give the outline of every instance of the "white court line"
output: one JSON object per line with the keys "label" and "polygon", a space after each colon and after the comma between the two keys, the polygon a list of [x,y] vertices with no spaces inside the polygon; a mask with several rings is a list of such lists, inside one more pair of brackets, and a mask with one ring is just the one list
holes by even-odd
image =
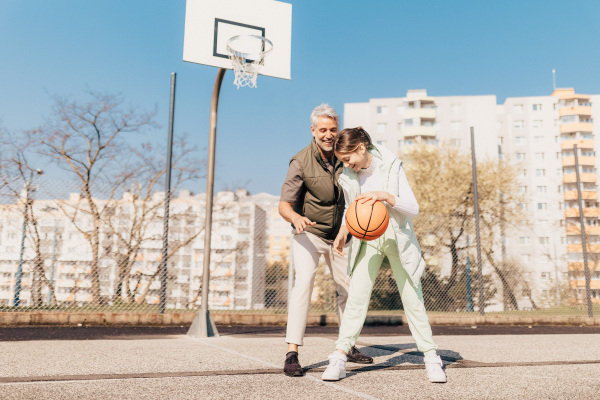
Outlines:
{"label": "white court line", "polygon": [[[307,374],[304,378],[309,379],[313,381],[338,390],[363,398],[371,400],[378,400],[378,398],[370,396],[370,395],[350,389],[328,382],[322,380],[314,377]],[[192,339],[200,342],[209,346],[217,348],[226,352],[240,356],[263,364],[273,368],[281,368],[281,365],[276,365],[264,360],[260,359],[223,347],[213,344],[201,339]]]}

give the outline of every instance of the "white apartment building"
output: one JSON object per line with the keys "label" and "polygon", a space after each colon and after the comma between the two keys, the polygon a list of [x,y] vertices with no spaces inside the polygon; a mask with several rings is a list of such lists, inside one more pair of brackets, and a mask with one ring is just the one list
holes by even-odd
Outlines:
{"label": "white apartment building", "polygon": [[[508,254],[520,260],[526,267],[534,298],[551,294],[557,281],[567,282],[581,294],[586,284],[582,277],[583,263],[576,185],[573,145],[577,143],[583,194],[585,222],[590,258],[600,252],[600,230],[598,219],[598,188],[596,178],[599,160],[595,157],[598,144],[595,139],[600,133],[598,124],[593,124],[594,119],[600,118],[600,107],[591,105],[600,104],[600,95],[579,95],[572,89],[557,89],[551,95],[513,98],[508,98],[499,105],[495,95],[469,96],[429,96],[426,90],[409,90],[405,97],[372,99],[364,103],[347,103],[344,107],[343,127],[364,126],[376,143],[384,145],[397,154],[403,147],[418,141],[455,146],[471,152],[470,126],[474,128],[477,159],[502,157],[520,164],[519,188],[528,195],[528,203],[523,205],[531,214],[532,229],[521,229],[506,235],[505,242]],[[600,273],[592,271],[591,289],[593,301],[600,302]]]}
{"label": "white apartment building", "polygon": [[[99,205],[111,207],[113,230],[105,222],[100,225],[100,255],[98,271],[101,295],[107,304],[114,304],[118,297],[140,304],[159,304],[161,290],[159,267],[162,257],[164,193],[155,193],[151,200],[141,203],[126,192],[122,198],[110,204],[98,200]],[[265,233],[267,220],[265,211],[257,206],[245,190],[217,192],[214,204],[211,255],[211,273],[209,305],[210,309],[259,309],[264,307],[264,294],[267,239]],[[40,240],[40,255],[43,262],[44,275],[41,292],[43,304],[58,304],[66,306],[85,306],[93,301],[90,245],[84,235],[93,229],[92,219],[82,211],[77,218],[79,229],[63,210],[72,210],[81,200],[75,193],[67,200],[36,200],[33,204]],[[200,291],[203,269],[205,194],[194,195],[187,191],[182,191],[170,201],[169,240],[170,252],[177,246],[182,246],[169,258],[166,309],[197,308],[201,299]],[[13,306],[17,266],[19,262],[23,223],[22,204],[0,205],[0,305]],[[133,237],[132,222],[145,211],[152,212],[141,235],[144,239],[128,273],[127,287],[119,289],[119,263],[123,248],[114,231],[120,232],[125,239]],[[34,261],[36,254],[33,237],[34,225],[29,221],[23,255],[20,306],[32,305],[32,283],[34,279]]]}

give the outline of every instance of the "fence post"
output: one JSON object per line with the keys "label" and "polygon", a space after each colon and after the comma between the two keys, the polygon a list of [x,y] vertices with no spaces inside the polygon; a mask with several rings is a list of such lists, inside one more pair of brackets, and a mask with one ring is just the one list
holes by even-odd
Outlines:
{"label": "fence post", "polygon": [[479,223],[479,207],[478,202],[477,179],[474,133],[474,128],[470,126],[471,142],[472,168],[473,182],[474,206],[475,214],[476,236],[477,259],[478,269],[479,299],[479,310],[481,315],[485,314],[484,308],[485,304],[483,278],[481,254],[480,228]]}
{"label": "fence post", "polygon": [[584,264],[586,295],[588,314],[589,317],[593,317],[593,311],[591,302],[590,277],[587,260],[587,244],[584,220],[584,215],[582,203],[581,185],[579,172],[578,155],[577,144],[574,144],[573,147],[575,163],[577,185],[578,201],[581,231],[581,235],[583,259]]}
{"label": "fence post", "polygon": [[175,98],[176,78],[176,73],[172,72],[171,77],[170,110],[169,119],[168,142],[166,173],[165,194],[165,206],[163,222],[163,237],[162,258],[160,266],[160,274],[161,286],[159,306],[159,311],[162,315],[165,311],[167,296],[167,282],[168,278],[167,274],[168,254],[169,215],[171,192],[171,180],[172,158],[173,135],[174,119]]}

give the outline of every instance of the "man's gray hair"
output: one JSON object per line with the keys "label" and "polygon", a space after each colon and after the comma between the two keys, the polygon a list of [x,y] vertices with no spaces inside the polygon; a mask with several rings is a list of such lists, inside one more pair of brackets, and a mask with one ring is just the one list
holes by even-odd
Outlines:
{"label": "man's gray hair", "polygon": [[339,116],[334,109],[327,104],[323,103],[313,109],[310,117],[311,119],[311,127],[314,128],[317,126],[319,117],[325,116],[334,119],[339,127]]}

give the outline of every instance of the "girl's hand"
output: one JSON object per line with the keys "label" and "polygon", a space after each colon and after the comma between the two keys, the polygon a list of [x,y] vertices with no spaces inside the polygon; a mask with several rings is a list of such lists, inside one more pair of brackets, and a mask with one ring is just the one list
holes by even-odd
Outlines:
{"label": "girl's hand", "polygon": [[366,192],[359,195],[355,198],[355,201],[358,201],[363,204],[373,205],[378,201],[385,201],[393,207],[396,199],[389,193],[384,191],[373,191],[371,192]]}

